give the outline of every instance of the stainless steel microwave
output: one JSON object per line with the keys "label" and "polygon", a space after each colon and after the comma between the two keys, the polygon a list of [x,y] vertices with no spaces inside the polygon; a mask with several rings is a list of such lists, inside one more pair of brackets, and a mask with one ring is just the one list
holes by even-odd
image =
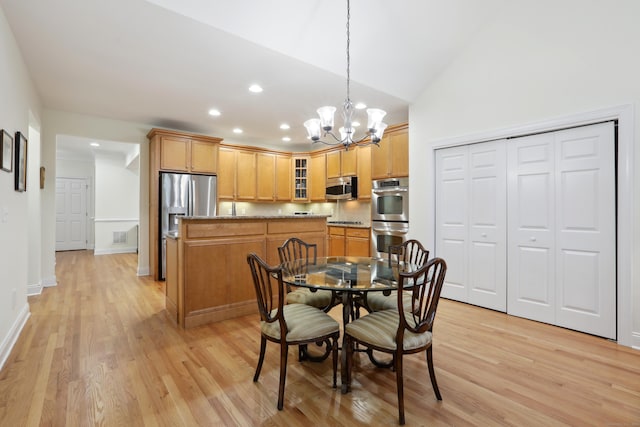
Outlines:
{"label": "stainless steel microwave", "polygon": [[327,180],[326,187],[325,196],[327,200],[355,200],[358,196],[358,192],[357,177],[341,177]]}

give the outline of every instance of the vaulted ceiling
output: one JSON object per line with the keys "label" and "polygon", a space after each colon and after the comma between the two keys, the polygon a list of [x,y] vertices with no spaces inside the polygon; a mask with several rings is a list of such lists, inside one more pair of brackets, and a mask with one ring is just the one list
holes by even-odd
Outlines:
{"label": "vaulted ceiling", "polygon": [[[322,105],[341,105],[346,95],[346,0],[21,0],[0,0],[0,4],[11,27],[44,106],[48,108],[195,132],[221,137],[229,142],[299,151],[311,148],[302,124],[305,120],[316,116],[315,110]],[[505,0],[351,0],[351,99],[388,111],[387,123],[407,121],[409,105],[458,53],[483,24],[499,11]],[[255,82],[265,89],[261,94],[250,93],[247,88]],[[215,108],[222,112],[219,117],[209,116],[208,111]],[[286,122],[292,127],[286,131],[278,127]],[[242,128],[243,134],[233,134],[233,128]],[[290,136],[291,142],[282,142],[284,136]]]}

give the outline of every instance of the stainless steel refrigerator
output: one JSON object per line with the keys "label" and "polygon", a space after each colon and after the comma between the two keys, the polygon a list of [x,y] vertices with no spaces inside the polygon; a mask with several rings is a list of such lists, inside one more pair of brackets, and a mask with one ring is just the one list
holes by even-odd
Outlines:
{"label": "stainless steel refrigerator", "polygon": [[210,175],[196,175],[177,173],[164,173],[160,173],[160,186],[159,221],[160,231],[159,236],[161,240],[159,247],[161,252],[159,267],[160,278],[164,280],[166,273],[166,242],[167,234],[178,232],[178,217],[183,216],[206,217],[216,216],[216,197],[217,193],[216,182],[216,176]]}

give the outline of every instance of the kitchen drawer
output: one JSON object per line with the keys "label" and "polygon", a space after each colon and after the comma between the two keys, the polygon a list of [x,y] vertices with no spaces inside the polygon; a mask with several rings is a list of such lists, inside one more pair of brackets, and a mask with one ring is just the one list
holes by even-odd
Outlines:
{"label": "kitchen drawer", "polygon": [[351,237],[368,238],[370,234],[370,232],[368,228],[347,228],[346,231],[346,237]]}

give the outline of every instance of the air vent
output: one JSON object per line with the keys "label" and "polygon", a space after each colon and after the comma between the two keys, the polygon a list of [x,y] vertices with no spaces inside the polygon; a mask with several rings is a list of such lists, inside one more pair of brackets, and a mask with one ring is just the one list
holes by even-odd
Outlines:
{"label": "air vent", "polygon": [[127,232],[125,231],[116,231],[114,232],[113,233],[113,244],[118,244],[127,243]]}

